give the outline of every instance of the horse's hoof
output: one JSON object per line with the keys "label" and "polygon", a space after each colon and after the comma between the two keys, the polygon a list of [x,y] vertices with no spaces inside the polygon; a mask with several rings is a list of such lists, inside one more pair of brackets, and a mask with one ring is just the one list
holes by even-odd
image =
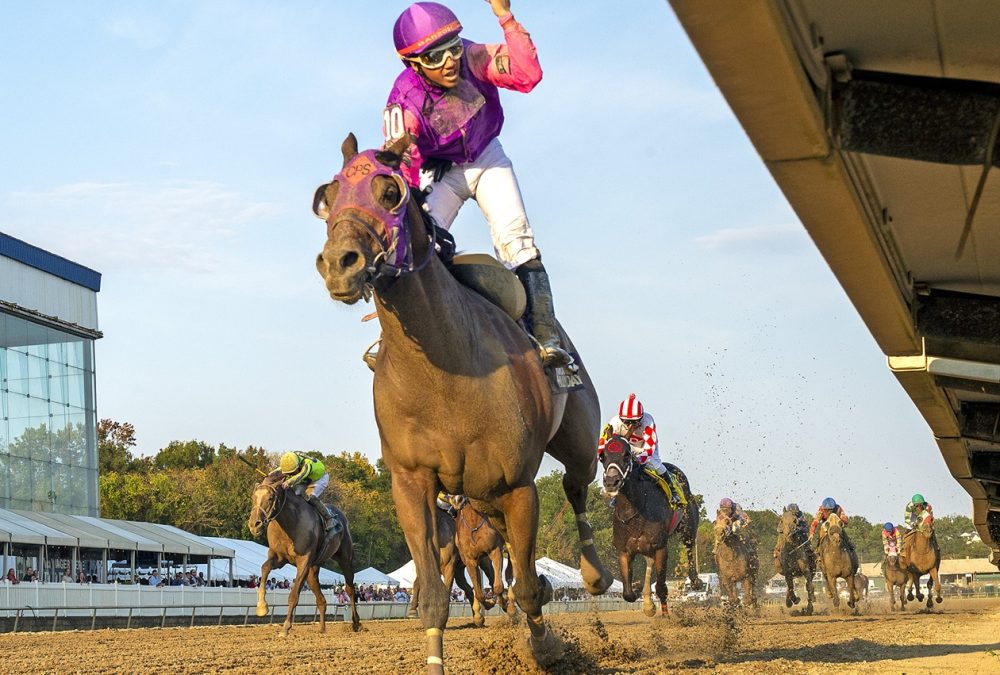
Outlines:
{"label": "horse's hoof", "polygon": [[655,604],[651,603],[643,606],[643,613],[648,617],[653,617],[656,613]]}
{"label": "horse's hoof", "polygon": [[283,626],[280,632],[281,637],[287,637],[289,633],[289,628]]}
{"label": "horse's hoof", "polygon": [[358,622],[352,622],[352,624],[351,628],[352,632],[359,632],[361,627],[360,623]]}
{"label": "horse's hoof", "polygon": [[562,659],[565,649],[565,647],[561,639],[550,630],[546,628],[545,632],[541,637],[537,638],[530,636],[529,641],[533,657],[540,667],[545,668],[553,664]]}
{"label": "horse's hoof", "polygon": [[943,598],[941,596],[937,596],[935,599],[935,601],[939,604],[943,602]]}
{"label": "horse's hoof", "polygon": [[595,581],[588,581],[585,577],[584,582],[584,588],[589,594],[594,596],[603,595],[610,587],[614,581],[614,577],[610,573],[605,570],[601,576]]}
{"label": "horse's hoof", "polygon": [[485,619],[482,615],[478,615],[473,617],[473,625],[476,627],[483,627],[485,624]]}
{"label": "horse's hoof", "polygon": [[261,617],[267,616],[269,609],[267,605],[258,605],[256,609],[256,616]]}
{"label": "horse's hoof", "polygon": [[785,603],[787,608],[791,608],[795,603],[790,599],[786,599]]}
{"label": "horse's hoof", "polygon": [[912,601],[914,600],[914,596],[912,593],[908,593],[907,595],[907,599],[908,601]]}
{"label": "horse's hoof", "polygon": [[794,604],[796,605],[800,604],[800,598],[796,596],[793,599]]}
{"label": "horse's hoof", "polygon": [[408,610],[406,614],[406,618],[409,619],[414,619],[418,618],[418,612],[415,610]]}

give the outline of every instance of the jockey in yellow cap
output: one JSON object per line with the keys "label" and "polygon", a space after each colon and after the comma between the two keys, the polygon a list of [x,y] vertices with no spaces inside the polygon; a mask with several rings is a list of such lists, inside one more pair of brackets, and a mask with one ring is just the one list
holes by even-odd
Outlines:
{"label": "jockey in yellow cap", "polygon": [[319,498],[329,483],[329,478],[322,461],[294,452],[287,452],[280,458],[279,469],[285,477],[285,487],[294,489],[295,493],[305,498],[316,510],[323,520],[324,528],[328,532],[338,526],[331,511]]}

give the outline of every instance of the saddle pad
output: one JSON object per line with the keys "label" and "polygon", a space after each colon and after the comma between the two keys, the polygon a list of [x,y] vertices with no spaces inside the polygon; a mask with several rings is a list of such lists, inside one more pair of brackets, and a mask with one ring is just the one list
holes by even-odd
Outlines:
{"label": "saddle pad", "polygon": [[508,314],[514,321],[518,321],[524,313],[526,306],[526,295],[520,280],[511,272],[492,256],[485,254],[461,254],[455,256],[450,270],[455,278],[463,285],[479,294]]}

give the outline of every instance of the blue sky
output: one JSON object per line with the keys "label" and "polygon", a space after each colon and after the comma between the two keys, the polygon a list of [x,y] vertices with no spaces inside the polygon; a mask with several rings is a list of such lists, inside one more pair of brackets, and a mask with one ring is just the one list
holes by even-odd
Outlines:
{"label": "blue sky", "polygon": [[[135,424],[141,453],[152,453],[174,439],[268,448],[379,453],[370,395],[371,378],[359,355],[377,335],[377,324],[359,322],[372,307],[333,305],[312,265],[326,232],[310,211],[312,191],[340,168],[339,145],[350,130],[366,148],[380,143],[381,108],[400,65],[392,50],[391,24],[407,3],[180,1],[74,3],[0,1],[0,230],[103,272],[99,311],[104,338],[97,344],[99,416]],[[602,2],[514,2],[513,13],[533,34],[545,75],[535,92],[503,95],[507,120],[501,139],[512,158],[555,292],[558,316],[573,336],[594,378],[606,417],[634,390],[657,420],[663,458],[684,468],[695,489],[713,501],[728,495],[753,508],[776,508],[792,500],[811,510],[827,494],[873,520],[897,519],[912,492],[922,492],[940,513],[970,513],[970,499],[951,478],[924,422],[886,367],[884,357],[771,179],[665,2],[630,3],[627,13]],[[469,39],[495,43],[503,34],[484,1],[453,2]],[[471,201],[452,228],[462,249],[490,251],[488,229]]]}

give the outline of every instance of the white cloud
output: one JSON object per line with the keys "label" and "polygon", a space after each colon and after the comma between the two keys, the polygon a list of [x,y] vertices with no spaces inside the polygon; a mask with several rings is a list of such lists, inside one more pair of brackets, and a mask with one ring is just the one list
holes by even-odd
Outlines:
{"label": "white cloud", "polygon": [[191,273],[213,273],[223,266],[230,248],[239,242],[242,234],[280,211],[275,205],[255,200],[216,183],[191,181],[169,181],[156,183],[77,182],[42,191],[11,193],[0,198],[8,217],[8,232],[102,271],[140,270],[145,271],[170,270]]}
{"label": "white cloud", "polygon": [[140,49],[154,49],[162,46],[167,42],[166,27],[162,21],[149,17],[138,18],[133,16],[124,16],[115,18],[105,23],[105,30],[113,36],[125,40]]}
{"label": "white cloud", "polygon": [[703,248],[722,251],[755,251],[784,252],[798,250],[807,244],[808,240],[804,230],[800,225],[793,223],[752,226],[744,228],[724,228],[696,238],[695,242]]}

